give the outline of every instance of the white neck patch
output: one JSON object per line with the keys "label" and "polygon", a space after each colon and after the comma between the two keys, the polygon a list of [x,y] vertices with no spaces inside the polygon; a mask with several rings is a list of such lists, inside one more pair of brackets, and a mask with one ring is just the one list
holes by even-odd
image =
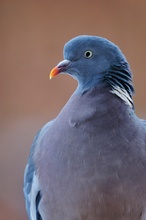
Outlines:
{"label": "white neck patch", "polygon": [[113,88],[110,92],[116,95],[124,101],[126,105],[130,106],[132,108],[133,107],[132,103],[133,105],[133,100],[132,99],[126,90],[121,88],[118,86],[113,86]]}

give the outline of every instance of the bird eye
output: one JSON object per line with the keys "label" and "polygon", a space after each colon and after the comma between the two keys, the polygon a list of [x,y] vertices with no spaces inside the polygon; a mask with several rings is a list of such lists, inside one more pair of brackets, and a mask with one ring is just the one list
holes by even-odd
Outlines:
{"label": "bird eye", "polygon": [[91,58],[93,54],[92,51],[88,50],[87,51],[86,50],[84,54],[85,58]]}

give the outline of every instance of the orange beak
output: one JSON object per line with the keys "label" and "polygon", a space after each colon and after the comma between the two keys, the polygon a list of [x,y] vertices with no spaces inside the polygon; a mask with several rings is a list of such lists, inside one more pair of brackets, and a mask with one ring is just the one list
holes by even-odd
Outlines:
{"label": "orange beak", "polygon": [[51,70],[50,75],[50,79],[51,79],[57,75],[59,74],[59,70],[61,70],[57,67],[55,67]]}
{"label": "orange beak", "polygon": [[61,61],[56,67],[54,67],[50,73],[50,79],[51,79],[60,73],[66,72],[66,71],[68,67],[71,62],[72,61],[66,60]]}

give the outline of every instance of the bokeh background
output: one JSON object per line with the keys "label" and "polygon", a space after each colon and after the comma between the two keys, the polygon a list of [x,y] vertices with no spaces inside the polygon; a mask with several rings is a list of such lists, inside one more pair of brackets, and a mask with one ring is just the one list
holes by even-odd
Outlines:
{"label": "bokeh background", "polygon": [[11,219],[20,220],[27,220],[22,190],[23,182],[23,173],[29,152],[29,149],[35,134],[46,122],[57,115],[68,99],[74,90],[77,84],[71,77],[63,75],[49,81],[49,72],[57,63],[63,59],[62,55],[62,51],[64,43],[73,37],[82,34],[100,35],[109,39],[119,45],[129,61],[134,77],[134,83],[136,91],[136,96],[134,97],[136,112],[139,117],[146,118],[146,71],[146,0],[125,0],[121,1],[113,0],[71,0],[54,1],[44,0],[0,0],[0,219],[5,220]]}

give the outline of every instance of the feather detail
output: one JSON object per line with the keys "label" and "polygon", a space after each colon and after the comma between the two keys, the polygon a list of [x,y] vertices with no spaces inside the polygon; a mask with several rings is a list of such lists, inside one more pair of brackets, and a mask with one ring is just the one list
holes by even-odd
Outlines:
{"label": "feather detail", "polygon": [[124,101],[125,103],[126,104],[132,108],[133,108],[133,102],[132,98],[131,98],[126,90],[121,88],[118,86],[113,86],[113,88],[110,92],[116,95]]}
{"label": "feather detail", "polygon": [[32,186],[29,197],[30,199],[30,216],[32,220],[35,220],[39,219],[37,217],[37,211],[38,213],[37,206],[39,205],[36,205],[37,198],[40,191],[38,178],[36,174],[34,174],[33,179]]}
{"label": "feather detail", "polygon": [[31,149],[29,158],[28,160],[28,164],[26,165],[24,177],[24,190],[23,188],[25,199],[26,205],[26,209],[30,220],[42,220],[42,218],[40,214],[40,209],[39,204],[41,200],[41,193],[39,181],[39,177],[38,177],[36,168],[35,163],[35,158],[39,148],[41,147],[41,142],[47,130],[53,122],[55,120],[51,120],[53,121],[48,122],[37,134],[34,139]]}
{"label": "feather detail", "polygon": [[123,61],[115,65],[112,65],[107,73],[104,77],[103,81],[107,83],[111,89],[110,92],[116,95],[120,98],[128,105],[132,108],[134,108],[133,99],[132,101],[132,96],[134,92],[134,88],[132,84],[132,75],[131,71],[127,62]]}

